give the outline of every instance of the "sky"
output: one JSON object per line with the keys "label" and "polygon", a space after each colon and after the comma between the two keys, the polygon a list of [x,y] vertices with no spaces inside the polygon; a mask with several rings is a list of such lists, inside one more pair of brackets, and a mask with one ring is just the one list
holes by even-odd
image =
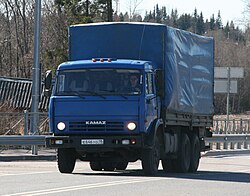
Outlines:
{"label": "sky", "polygon": [[193,14],[196,7],[198,14],[202,11],[205,20],[210,18],[214,13],[216,19],[219,9],[221,14],[223,24],[226,25],[227,21],[233,20],[236,25],[240,25],[240,22],[243,18],[243,13],[246,6],[244,2],[246,0],[119,0],[120,2],[119,9],[120,7],[120,12],[124,12],[129,11],[130,4],[133,9],[134,7],[134,2],[141,2],[136,9],[138,13],[144,16],[146,10],[148,11],[153,10],[154,6],[158,3],[159,7],[166,6],[168,14],[170,14],[172,9],[177,9],[179,15],[184,13]]}

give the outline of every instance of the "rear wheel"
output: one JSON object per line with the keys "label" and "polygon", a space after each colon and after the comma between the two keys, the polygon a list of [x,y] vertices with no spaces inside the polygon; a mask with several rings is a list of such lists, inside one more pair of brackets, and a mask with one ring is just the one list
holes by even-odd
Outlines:
{"label": "rear wheel", "polygon": [[196,134],[192,134],[190,139],[191,141],[191,154],[190,158],[191,156],[189,171],[192,172],[196,172],[198,168],[200,159],[200,142],[198,136]]}
{"label": "rear wheel", "polygon": [[176,161],[171,159],[165,159],[161,161],[164,172],[168,173],[169,172],[176,172]]}
{"label": "rear wheel", "polygon": [[72,173],[74,169],[76,160],[75,149],[59,148],[57,152],[57,156],[58,168],[61,173]]}
{"label": "rear wheel", "polygon": [[158,169],[160,157],[160,146],[159,141],[157,137],[155,137],[155,140],[153,145],[151,149],[145,149],[142,156],[142,167],[144,171],[145,175],[151,175],[149,176],[156,175],[158,173]]}
{"label": "rear wheel", "polygon": [[177,165],[177,170],[178,172],[182,172],[184,173],[189,171],[191,155],[191,150],[190,146],[191,146],[189,138],[187,135],[187,134],[184,133],[182,136],[180,147],[178,154],[177,162],[176,167]]}
{"label": "rear wheel", "polygon": [[90,163],[90,168],[94,171],[102,171],[102,167],[100,162],[90,161],[89,165]]}
{"label": "rear wheel", "polygon": [[115,164],[112,162],[102,162],[101,164],[103,169],[105,170],[103,171],[114,171],[115,169]]}
{"label": "rear wheel", "polygon": [[126,162],[117,162],[116,167],[117,170],[126,170],[127,166],[128,166],[128,162],[124,161]]}

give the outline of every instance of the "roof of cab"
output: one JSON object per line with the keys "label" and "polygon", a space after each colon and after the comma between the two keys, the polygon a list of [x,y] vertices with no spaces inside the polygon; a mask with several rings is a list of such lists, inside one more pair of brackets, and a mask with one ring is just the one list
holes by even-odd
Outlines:
{"label": "roof of cab", "polygon": [[118,68],[139,69],[143,69],[151,63],[149,61],[133,60],[128,60],[120,59],[122,60],[113,59],[112,58],[110,62],[106,59],[105,59],[102,61],[99,60],[101,59],[96,59],[96,61],[92,60],[86,60],[70,61],[63,63],[59,65],[58,70],[74,69],[93,68]]}

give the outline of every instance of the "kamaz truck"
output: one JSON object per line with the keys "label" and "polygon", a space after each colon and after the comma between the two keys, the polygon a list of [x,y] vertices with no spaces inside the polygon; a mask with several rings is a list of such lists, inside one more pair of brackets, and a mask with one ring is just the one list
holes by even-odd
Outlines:
{"label": "kamaz truck", "polygon": [[51,135],[46,137],[46,145],[50,148],[57,148],[58,168],[61,173],[72,173],[77,159],[89,162],[91,169],[95,171],[106,171],[125,170],[129,162],[141,161],[145,175],[156,175],[161,161],[164,172],[197,172],[202,151],[206,150],[204,138],[211,136],[209,129],[212,125],[213,114],[214,110],[213,103],[214,59],[214,38],[205,37],[160,24],[144,23],[95,23],[93,24],[74,25],[69,27],[69,61],[59,65],[56,71],[55,80],[51,82],[51,72],[47,72],[47,76],[45,80],[45,94],[51,94],[49,108],[49,118]]}

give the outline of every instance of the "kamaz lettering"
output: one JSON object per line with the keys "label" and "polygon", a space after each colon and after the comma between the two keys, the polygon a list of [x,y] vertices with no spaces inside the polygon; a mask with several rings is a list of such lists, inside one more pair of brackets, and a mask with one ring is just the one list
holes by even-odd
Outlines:
{"label": "kamaz lettering", "polygon": [[86,125],[105,125],[106,123],[106,121],[86,121]]}

